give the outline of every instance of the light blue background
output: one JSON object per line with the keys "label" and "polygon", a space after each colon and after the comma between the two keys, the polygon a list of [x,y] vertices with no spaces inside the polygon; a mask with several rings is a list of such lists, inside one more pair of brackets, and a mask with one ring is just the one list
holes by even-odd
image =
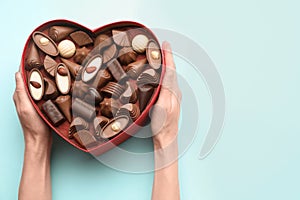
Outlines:
{"label": "light blue background", "polygon": [[[227,98],[226,119],[222,138],[211,155],[203,161],[197,159],[203,139],[208,127],[211,113],[209,95],[203,82],[188,78],[189,66],[177,58],[176,61],[179,73],[184,74],[198,93],[201,124],[195,141],[179,161],[182,199],[191,200],[247,200],[284,199],[295,200],[300,198],[299,190],[300,180],[299,116],[300,110],[299,80],[300,70],[300,44],[299,1],[295,0],[276,1],[264,0],[193,1],[189,0],[181,1],[116,1],[59,1],[55,0],[49,1],[10,1],[0,2],[1,41],[0,52],[1,59],[0,76],[0,103],[1,107],[0,122],[1,129],[0,162],[0,200],[17,199],[18,185],[22,167],[24,142],[11,96],[14,90],[14,73],[18,68],[23,47],[28,36],[35,27],[51,19],[64,18],[72,20],[92,28],[111,22],[122,20],[132,20],[140,22],[150,27],[170,29],[188,36],[203,47],[216,64],[223,81]],[[132,174],[116,171],[103,165],[90,156],[73,148],[55,135],[54,140],[51,169],[52,173],[53,199],[57,200],[74,199],[128,199],[133,200],[150,199],[152,187],[153,173],[141,174]],[[132,139],[123,144],[124,147],[143,150],[151,147],[151,140],[141,141]]]}

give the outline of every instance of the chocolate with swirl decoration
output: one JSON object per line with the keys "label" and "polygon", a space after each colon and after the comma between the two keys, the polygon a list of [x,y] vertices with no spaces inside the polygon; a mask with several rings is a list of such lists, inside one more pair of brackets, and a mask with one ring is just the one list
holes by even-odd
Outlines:
{"label": "chocolate with swirl decoration", "polygon": [[63,26],[51,26],[49,30],[49,34],[50,38],[52,38],[55,42],[59,42],[67,37],[68,35],[76,30],[76,28]]}

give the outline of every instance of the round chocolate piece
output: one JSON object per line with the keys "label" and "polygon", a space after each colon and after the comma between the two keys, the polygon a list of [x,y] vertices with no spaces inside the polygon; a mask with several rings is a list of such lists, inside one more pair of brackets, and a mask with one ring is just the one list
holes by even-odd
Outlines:
{"label": "round chocolate piece", "polygon": [[144,53],[146,49],[149,39],[144,35],[143,34],[139,34],[135,36],[132,41],[132,46],[133,50],[137,52],[138,53]]}
{"label": "round chocolate piece", "polygon": [[57,56],[59,53],[58,48],[56,44],[50,37],[43,33],[38,31],[35,31],[32,36],[34,43],[38,46],[40,50],[47,54],[51,56]]}
{"label": "round chocolate piece", "polygon": [[162,63],[162,58],[160,49],[158,45],[154,40],[150,40],[147,46],[146,53],[149,64],[152,68],[156,69],[156,70],[160,68]]}
{"label": "round chocolate piece", "polygon": [[125,115],[120,115],[122,116],[119,116],[110,121],[103,129],[103,130],[100,134],[100,136],[104,139],[108,139],[113,137],[117,135],[127,127],[129,123],[129,117]]}
{"label": "round chocolate piece", "polygon": [[102,59],[101,55],[95,55],[88,61],[86,65],[83,69],[82,71],[82,75],[81,77],[84,82],[88,82],[94,78],[99,70],[100,70],[102,63]]}
{"label": "round chocolate piece", "polygon": [[32,98],[37,101],[41,100],[44,94],[44,81],[43,77],[41,73],[38,69],[32,69],[29,74],[28,85],[29,91],[30,93]]}
{"label": "round chocolate piece", "polygon": [[58,45],[59,54],[63,57],[65,58],[69,58],[73,56],[75,54],[76,50],[75,44],[71,41],[66,39],[66,40],[61,41]]}

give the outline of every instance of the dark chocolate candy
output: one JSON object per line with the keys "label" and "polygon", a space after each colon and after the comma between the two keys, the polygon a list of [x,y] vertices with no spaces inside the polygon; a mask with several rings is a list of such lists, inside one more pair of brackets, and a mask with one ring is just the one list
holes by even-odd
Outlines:
{"label": "dark chocolate candy", "polygon": [[76,63],[81,64],[82,64],[87,57],[90,51],[91,50],[85,47],[83,47],[78,49],[77,48],[76,53],[73,58]]}
{"label": "dark chocolate candy", "polygon": [[120,107],[121,108],[117,111],[116,115],[118,116],[122,115],[126,115],[130,116],[133,121],[136,121],[140,115],[140,110],[137,105],[129,103],[127,104],[126,104]]}
{"label": "dark chocolate candy", "polygon": [[134,79],[138,79],[137,78],[141,73],[144,69],[146,65],[145,65],[147,61],[147,59],[145,58],[143,59],[141,59],[137,61],[130,63],[126,68],[126,72],[130,77],[130,78]]}
{"label": "dark chocolate candy", "polygon": [[100,104],[100,106],[101,114],[109,118],[112,118],[116,113],[119,108],[119,105],[117,101],[113,99],[109,98],[104,98],[104,99]]}
{"label": "dark chocolate candy", "polygon": [[153,69],[151,69],[153,68],[145,70],[142,74],[139,74],[141,75],[137,78],[137,82],[136,82],[138,86],[147,85],[151,85],[155,87],[158,85],[160,78],[159,74]]}
{"label": "dark chocolate candy", "polygon": [[34,68],[39,68],[43,65],[40,58],[38,51],[35,44],[32,44],[28,54],[25,59],[25,66],[26,70],[30,70]]}
{"label": "dark chocolate candy", "polygon": [[45,69],[48,73],[50,75],[53,77],[55,76],[55,70],[57,66],[58,63],[52,58],[50,56],[46,55],[44,59],[44,67]]}
{"label": "dark chocolate candy", "polygon": [[72,99],[71,99],[70,95],[66,95],[64,96],[60,96],[55,100],[56,106],[57,104],[60,110],[61,110],[68,121],[71,122],[72,119],[71,108]]}
{"label": "dark chocolate candy", "polygon": [[72,107],[72,111],[83,118],[84,119],[88,121],[89,121],[94,117],[96,116],[96,111],[95,106],[91,106],[91,105],[81,100],[81,99],[76,98],[73,100]]}
{"label": "dark chocolate candy", "polygon": [[112,30],[113,39],[116,44],[123,47],[127,47],[130,46],[130,42],[126,31]]}
{"label": "dark chocolate candy", "polygon": [[150,100],[153,93],[154,89],[152,86],[146,85],[144,86],[142,86],[138,88],[139,104],[140,110],[143,111],[147,105],[149,101]]}
{"label": "dark chocolate candy", "polygon": [[154,40],[150,40],[148,44],[146,49],[146,53],[149,64],[152,68],[156,69],[156,70],[160,68],[162,63],[162,59],[161,52],[159,46]]}
{"label": "dark chocolate candy", "polygon": [[112,75],[118,82],[122,82],[127,80],[128,78],[128,77],[124,71],[122,67],[118,61],[117,59],[114,59],[108,63],[107,64],[108,68]]}
{"label": "dark chocolate candy", "polygon": [[61,60],[68,68],[71,74],[75,79],[79,79],[81,70],[82,70],[82,66],[76,63],[75,63],[63,58],[61,58]]}
{"label": "dark chocolate candy", "polygon": [[56,84],[52,80],[46,77],[44,77],[45,89],[44,98],[43,96],[44,100],[55,99],[59,94],[58,89],[57,91]]}
{"label": "dark chocolate candy", "polygon": [[94,124],[95,134],[98,138],[99,137],[103,127],[109,122],[109,119],[103,116],[97,116],[94,120],[93,124]]}
{"label": "dark chocolate candy", "polygon": [[103,129],[103,130],[100,134],[100,136],[104,139],[108,139],[113,137],[117,135],[127,127],[130,121],[129,117],[125,115],[121,115],[111,120]]}
{"label": "dark chocolate candy", "polygon": [[64,39],[71,33],[75,31],[76,29],[72,27],[60,26],[51,26],[49,30],[49,34],[50,38],[54,40],[55,42],[59,42]]}
{"label": "dark chocolate candy", "polygon": [[127,85],[126,89],[122,95],[120,96],[120,100],[122,104],[132,103],[136,103],[137,99],[137,94],[135,90],[129,82],[127,82],[126,85]]}
{"label": "dark chocolate candy", "polygon": [[97,140],[96,139],[92,134],[92,133],[87,130],[81,130],[73,134],[73,136],[78,143],[82,146],[86,148],[89,148],[96,145],[97,144]]}
{"label": "dark chocolate candy", "polygon": [[89,123],[88,123],[83,119],[80,117],[75,117],[71,123],[70,125],[69,132],[69,138],[72,138],[74,133],[75,133],[81,130],[88,130],[89,128]]}
{"label": "dark chocolate candy", "polygon": [[125,88],[125,87],[115,82],[110,82],[100,91],[106,95],[106,96],[115,98],[115,99],[120,97],[120,95],[124,92]]}
{"label": "dark chocolate candy", "polygon": [[112,80],[112,76],[111,75],[107,69],[100,69],[93,82],[92,86],[100,90],[101,90],[101,88],[105,86],[108,82]]}
{"label": "dark chocolate candy", "polygon": [[108,48],[103,51],[103,63],[107,63],[108,62],[114,58],[116,58],[118,54],[118,52],[117,48],[115,44],[112,44],[112,45],[108,47]]}
{"label": "dark chocolate candy", "polygon": [[51,100],[49,100],[42,104],[43,113],[44,112],[50,120],[54,126],[58,126],[65,121],[65,119],[61,112],[59,110]]}
{"label": "dark chocolate candy", "polygon": [[86,95],[85,96],[84,100],[92,105],[95,105],[100,103],[103,99],[103,98],[95,88],[89,88],[89,89]]}
{"label": "dark chocolate candy", "polygon": [[51,56],[57,56],[59,53],[58,48],[56,44],[50,37],[43,33],[38,31],[35,31],[32,36],[34,43],[38,46],[40,50],[47,54]]}
{"label": "dark chocolate candy", "polygon": [[122,65],[128,65],[130,63],[135,61],[137,56],[137,55],[133,50],[131,47],[123,47],[119,52],[118,59]]}
{"label": "dark chocolate candy", "polygon": [[77,31],[72,33],[71,32],[70,36],[75,43],[79,46],[81,47],[82,46],[88,45],[93,43],[93,41],[89,35],[85,32],[83,31]]}

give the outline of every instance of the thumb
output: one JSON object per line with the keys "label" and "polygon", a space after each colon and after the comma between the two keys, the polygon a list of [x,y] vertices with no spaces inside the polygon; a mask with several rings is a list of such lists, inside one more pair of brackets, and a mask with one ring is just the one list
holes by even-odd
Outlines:
{"label": "thumb", "polygon": [[24,81],[20,72],[16,72],[15,74],[16,86],[15,93],[16,91],[17,95],[24,97],[27,97],[25,86]]}

